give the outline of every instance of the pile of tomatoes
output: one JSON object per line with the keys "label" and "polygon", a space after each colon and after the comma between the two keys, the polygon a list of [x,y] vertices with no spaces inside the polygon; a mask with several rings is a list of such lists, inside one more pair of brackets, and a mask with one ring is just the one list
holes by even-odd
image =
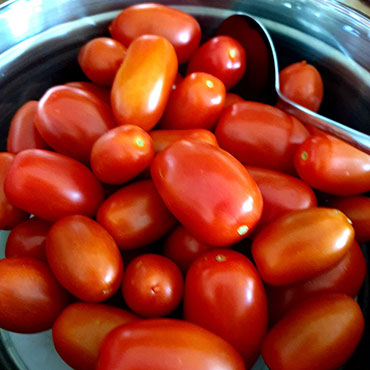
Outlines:
{"label": "pile of tomatoes", "polygon": [[[67,364],[78,370],[103,370],[250,369],[261,353],[270,370],[337,369],[347,361],[359,343],[364,329],[364,317],[355,299],[366,276],[366,262],[359,244],[370,239],[370,156],[333,137],[307,126],[283,111],[281,101],[274,106],[243,98],[235,93],[242,85],[246,96],[262,97],[268,77],[268,55],[260,35],[236,15],[223,21],[214,37],[201,43],[201,29],[196,19],[181,11],[157,4],[141,4],[124,9],[114,20],[109,29],[111,36],[89,40],[80,50],[78,61],[89,82],[71,82],[48,89],[39,101],[29,101],[18,109],[10,124],[7,152],[0,153],[0,229],[11,229],[5,249],[6,258],[0,260],[0,327],[13,332],[34,333],[52,328],[54,347]],[[318,111],[323,97],[323,84],[317,68],[300,61],[285,68],[280,75],[283,94],[311,110]]]}

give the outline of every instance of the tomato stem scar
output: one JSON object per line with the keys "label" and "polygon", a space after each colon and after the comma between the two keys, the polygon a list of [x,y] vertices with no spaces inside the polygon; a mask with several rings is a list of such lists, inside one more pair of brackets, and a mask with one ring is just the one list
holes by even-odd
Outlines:
{"label": "tomato stem scar", "polygon": [[303,153],[302,151],[301,157],[303,160],[307,160],[308,156],[308,154],[305,150]]}
{"label": "tomato stem scar", "polygon": [[215,261],[222,262],[227,260],[226,256],[218,254],[219,255],[216,255],[215,259],[217,260]]}

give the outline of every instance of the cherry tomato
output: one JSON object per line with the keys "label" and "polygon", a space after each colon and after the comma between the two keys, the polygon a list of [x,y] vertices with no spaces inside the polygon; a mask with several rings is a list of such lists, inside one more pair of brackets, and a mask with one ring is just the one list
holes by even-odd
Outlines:
{"label": "cherry tomato", "polygon": [[98,304],[79,302],[67,306],[58,317],[54,323],[52,329],[53,342],[56,350],[64,361],[75,370],[88,370],[95,369],[98,357],[98,353],[102,342],[108,333],[117,327],[128,323],[138,319],[135,315],[128,311],[105,304]]}
{"label": "cherry tomato", "polygon": [[225,149],[233,155],[245,165],[262,167],[289,173],[294,173],[294,154],[298,147],[309,135],[308,131],[305,128],[298,120],[293,120],[289,115],[274,107],[264,104],[256,102],[235,103],[228,108],[226,108],[221,116],[216,128],[215,134],[221,148]]}
{"label": "cherry tomato", "polygon": [[173,46],[180,64],[184,63],[188,60],[198,47],[201,39],[201,29],[199,24],[195,18],[188,14],[179,10],[158,4],[148,3],[144,4],[134,5],[126,8],[115,18],[109,29],[113,38],[116,39],[126,46],[140,36],[147,34],[157,35],[166,38]]}
{"label": "cherry tomato", "polygon": [[163,113],[177,73],[178,64],[175,52],[172,46],[165,38],[152,35],[144,35],[133,41],[127,50],[126,56],[114,79],[111,95],[111,104],[115,118],[119,125],[128,124],[134,124],[139,126],[145,130],[150,130],[157,124]]}
{"label": "cherry tomato", "polygon": [[35,124],[43,139],[54,149],[62,154],[72,157],[85,163],[89,163],[91,148],[95,141],[103,134],[115,125],[110,109],[105,103],[80,89],[67,86],[57,86],[48,90],[40,100],[36,117]]}
{"label": "cherry tomato", "polygon": [[141,247],[151,243],[159,239],[169,232],[176,223],[176,220],[166,207],[160,197],[152,181],[146,180],[133,183],[122,188],[110,196],[101,206],[98,212],[97,217],[98,222],[111,234],[121,249],[132,249]]}
{"label": "cherry tomato", "polygon": [[178,267],[185,273],[188,269],[192,262],[199,256],[203,253],[213,248],[213,247],[201,242],[190,234],[185,228],[180,225],[171,232],[166,239],[163,250],[163,254],[175,262]]}
{"label": "cherry tomato", "polygon": [[103,188],[89,169],[77,161],[64,155],[44,150],[30,149],[19,153],[14,160],[7,176],[4,186],[5,194],[13,204],[26,211],[46,220],[53,221],[70,214],[79,214],[89,216],[94,216],[104,197]]}
{"label": "cherry tomato", "polygon": [[93,145],[91,153],[91,167],[97,178],[106,183],[113,184],[121,184],[127,182],[135,177],[149,166],[154,156],[154,150],[152,140],[148,133],[139,127],[134,125],[124,125],[115,128],[102,135]]}
{"label": "cherry tomato", "polygon": [[34,333],[50,329],[58,315],[69,302],[69,296],[56,280],[46,263],[29,257],[20,258],[19,257],[0,259],[0,328],[19,333]]}
{"label": "cherry tomato", "polygon": [[14,154],[4,152],[0,154],[0,230],[6,230],[11,229],[18,224],[24,221],[30,216],[25,212],[15,206],[9,201],[7,196],[4,191],[4,184],[15,157]]}
{"label": "cherry tomato", "polygon": [[188,74],[195,72],[206,72],[220,79],[224,84],[227,90],[231,89],[242,77],[246,68],[246,54],[244,49],[240,43],[234,39],[228,36],[217,36],[212,38],[202,45],[193,55],[190,60],[187,71]]}
{"label": "cherry tomato", "polygon": [[127,267],[123,277],[122,288],[122,293],[126,303],[133,311],[141,316],[148,317],[155,317],[166,316],[173,312],[180,302],[182,298],[183,288],[183,280],[182,273],[173,261],[163,256],[152,254],[143,254],[134,259]]}
{"label": "cherry tomato", "polygon": [[338,139],[331,136],[312,136],[305,141],[297,150],[295,156],[295,167],[300,177],[308,184],[314,188],[335,195],[355,195],[370,191],[370,155],[367,154]]}
{"label": "cherry tomato", "polygon": [[231,105],[237,103],[243,102],[245,101],[242,97],[238,95],[233,93],[227,92],[225,97],[225,101],[224,108],[226,108]]}
{"label": "cherry tomato", "polygon": [[257,224],[262,212],[262,196],[256,184],[241,163],[228,153],[217,147],[204,142],[180,140],[174,143],[166,149],[156,155],[151,166],[151,174],[158,191],[167,207],[191,234],[202,242],[214,246],[228,246],[244,238],[253,228]]}
{"label": "cherry tomato", "polygon": [[319,71],[313,66],[305,62],[307,61],[303,61],[292,64],[281,70],[279,74],[280,90],[283,95],[294,102],[307,108],[315,112],[319,110],[323,97],[323,82]]}
{"label": "cherry tomato", "polygon": [[336,208],[340,210],[352,221],[352,225],[355,231],[355,239],[359,242],[366,242],[370,241],[370,198],[365,196],[350,196],[347,197],[332,199],[329,203],[331,207]]}
{"label": "cherry tomato", "polygon": [[32,257],[46,262],[47,261],[45,249],[45,240],[51,225],[50,223],[37,217],[33,217],[19,224],[12,229],[8,237],[5,248],[5,257]]}
{"label": "cherry tomato", "polygon": [[359,291],[365,279],[367,266],[366,261],[360,247],[357,242],[354,242],[342,260],[333,267],[314,277],[308,280],[285,286],[279,287],[267,286],[266,289],[269,306],[269,319],[271,323],[276,323],[292,307],[304,299],[317,293],[328,292],[343,293],[355,297]]}
{"label": "cherry tomato", "polygon": [[293,211],[279,218],[268,225],[257,235],[252,244],[252,253],[259,272],[264,281],[274,286],[284,285],[308,279],[334,266],[345,256],[354,239],[354,230],[347,217],[339,210],[327,208],[310,208],[302,210]]}
{"label": "cherry tomato", "polygon": [[101,347],[96,370],[143,370],[182,370],[186,369],[199,370],[213,370],[217,369],[238,370],[246,370],[241,357],[231,345],[216,335],[194,324],[182,320],[168,319],[157,319],[139,320],[120,327],[108,334]]}
{"label": "cherry tomato", "polygon": [[260,346],[267,330],[267,302],[263,284],[252,262],[241,254],[232,250],[216,249],[205,253],[194,261],[187,273],[185,282],[184,303],[184,318],[213,332],[229,342],[243,357],[247,369],[251,368],[259,354]]}
{"label": "cherry tomato", "polygon": [[38,106],[38,101],[31,100],[22,105],[16,112],[11,121],[7,141],[7,151],[11,153],[17,153],[25,149],[30,149],[34,148],[43,149],[47,149],[48,145],[44,142],[35,126],[34,122]]}
{"label": "cherry tomato", "polygon": [[107,37],[100,37],[89,40],[80,50],[78,56],[79,65],[86,76],[95,83],[107,86],[111,86],[118,70],[125,56],[126,49],[122,44],[117,41]]}
{"label": "cherry tomato", "polygon": [[110,105],[110,89],[108,88],[103,87],[90,82],[80,81],[76,81],[72,82],[69,82],[64,85],[67,86],[77,88],[82,90],[86,93],[91,94],[97,98]]}
{"label": "cherry tomato", "polygon": [[58,280],[67,290],[80,299],[90,302],[97,302],[105,300],[114,294],[118,289],[120,285],[122,277],[123,267],[122,259],[118,248],[112,237],[109,234],[102,226],[93,220],[85,216],[74,215],[62,218],[53,225],[48,234],[46,241],[46,252],[48,262],[54,274]]}
{"label": "cherry tomato", "polygon": [[352,298],[342,294],[330,293],[315,296],[304,301],[296,307],[272,328],[265,338],[262,349],[262,355],[270,370],[310,370],[314,369],[327,370],[339,369],[349,358],[360,341],[364,328],[364,319],[360,307]]}

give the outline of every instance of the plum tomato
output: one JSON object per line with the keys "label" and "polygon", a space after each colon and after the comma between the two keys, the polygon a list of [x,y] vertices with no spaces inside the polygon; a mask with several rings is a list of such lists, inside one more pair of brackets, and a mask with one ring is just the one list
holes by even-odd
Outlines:
{"label": "plum tomato", "polygon": [[84,92],[89,94],[99,99],[109,105],[110,105],[110,88],[104,87],[91,82],[81,81],[72,81],[74,82],[69,82],[64,85],[67,86],[77,88],[83,90]]}
{"label": "plum tomato", "polygon": [[224,108],[226,108],[231,105],[237,103],[244,102],[245,100],[240,96],[236,94],[229,92],[227,92],[225,97],[225,101]]}
{"label": "plum tomato", "polygon": [[157,317],[166,316],[173,312],[180,302],[182,298],[184,281],[182,274],[176,264],[167,257],[155,254],[142,254],[131,261],[124,272],[122,284],[122,293],[125,301],[129,308],[140,316],[147,317]]}
{"label": "plum tomato", "polygon": [[158,191],[168,208],[186,229],[200,241],[213,246],[228,246],[244,238],[256,225],[262,214],[262,196],[255,182],[242,164],[226,151],[212,145],[198,141],[179,140],[155,156],[151,166],[151,174]]}
{"label": "plum tomato", "polygon": [[264,281],[275,286],[285,285],[308,279],[334,266],[344,257],[354,240],[354,230],[348,218],[340,210],[318,207],[294,211],[280,217],[261,230],[252,243],[252,253],[259,272]]}
{"label": "plum tomato", "polygon": [[240,253],[229,249],[215,249],[201,255],[191,265],[186,275],[184,298],[184,318],[189,321],[201,326],[218,335],[234,346],[243,358],[247,369],[251,368],[259,354],[261,344],[267,329],[267,303],[264,288],[256,269],[250,260]]}
{"label": "plum tomato", "polygon": [[164,37],[172,44],[175,50],[179,63],[182,64],[186,62],[196,50],[199,46],[201,35],[201,29],[199,24],[196,19],[189,14],[179,10],[159,4],[149,3],[134,5],[126,8],[115,18],[109,29],[113,38],[119,41],[127,47],[137,38],[143,35],[150,34]]}

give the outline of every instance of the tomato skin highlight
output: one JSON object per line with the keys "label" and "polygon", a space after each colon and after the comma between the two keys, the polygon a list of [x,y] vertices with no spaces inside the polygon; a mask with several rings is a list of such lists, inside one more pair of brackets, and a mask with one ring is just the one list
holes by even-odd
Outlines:
{"label": "tomato skin highlight", "polygon": [[146,34],[151,34],[161,36],[167,39],[174,46],[179,63],[182,64],[188,60],[198,47],[201,39],[201,29],[199,24],[195,18],[188,14],[179,10],[159,4],[147,3],[128,7],[121,12],[114,20],[109,29],[113,38],[121,42],[123,45],[128,46],[138,37]]}
{"label": "tomato skin highlight", "polygon": [[204,253],[192,263],[186,275],[184,299],[184,318],[207,329],[225,339],[236,348],[243,358],[247,369],[251,368],[259,355],[260,347],[267,330],[267,302],[263,284],[252,262],[240,253],[229,249],[216,249]]}
{"label": "tomato skin highlight", "polygon": [[36,149],[28,149],[18,154],[14,160],[5,181],[4,188],[6,195],[13,204],[26,211],[48,221],[55,221],[64,216],[71,214],[79,214],[93,217],[104,198],[103,188],[90,170],[78,161],[58,153]]}
{"label": "tomato skin highlight", "polygon": [[180,140],[156,155],[151,166],[152,177],[158,191],[168,208],[186,229],[200,241],[213,246],[228,246],[244,238],[257,223],[262,213],[262,196],[256,184],[242,164],[229,154],[221,149],[206,143],[195,141]]}
{"label": "tomato skin highlight", "polygon": [[109,334],[103,342],[100,352],[96,370],[124,370],[184,370],[188,369],[199,370],[213,370],[217,368],[225,370],[246,370],[241,357],[231,345],[216,335],[198,326],[185,321],[172,319],[149,319],[147,320],[139,320],[116,329]]}
{"label": "tomato skin highlight", "polygon": [[354,240],[354,230],[347,217],[339,210],[319,207],[293,211],[279,218],[265,227],[255,238],[252,245],[252,253],[260,275],[264,281],[274,286],[280,286],[308,279],[334,266],[344,257]]}
{"label": "tomato skin highlight", "polygon": [[0,327],[6,330],[19,333],[35,333],[50,329],[57,316],[70,301],[70,297],[61,285],[56,280],[47,264],[41,261],[28,257],[15,257],[0,259]]}
{"label": "tomato skin highlight", "polygon": [[108,333],[117,327],[129,323],[139,318],[129,311],[105,304],[98,304],[82,302],[77,302],[66,307],[60,314],[54,323],[52,329],[53,342],[56,350],[64,361],[75,370],[90,370],[95,368],[100,347],[102,342]]}
{"label": "tomato skin highlight", "polygon": [[270,331],[265,338],[262,348],[262,355],[270,370],[309,370],[313,369],[328,370],[334,370],[340,368],[349,358],[360,341],[364,328],[364,319],[360,308],[355,300],[343,294],[332,293],[317,295],[304,301],[293,309],[280,321]]}
{"label": "tomato skin highlight", "polygon": [[100,86],[91,82],[81,81],[72,81],[74,82],[69,82],[64,85],[67,86],[77,88],[83,90],[84,92],[94,96],[94,97],[99,99],[109,105],[110,105],[110,89],[105,87]]}
{"label": "tomato skin highlight", "polygon": [[111,92],[111,104],[115,119],[119,125],[128,124],[135,124],[147,131],[151,129],[157,124],[165,109],[177,72],[178,63],[175,52],[172,46],[165,38],[152,35],[145,35],[136,39],[132,42],[127,50],[126,56],[115,77]]}

